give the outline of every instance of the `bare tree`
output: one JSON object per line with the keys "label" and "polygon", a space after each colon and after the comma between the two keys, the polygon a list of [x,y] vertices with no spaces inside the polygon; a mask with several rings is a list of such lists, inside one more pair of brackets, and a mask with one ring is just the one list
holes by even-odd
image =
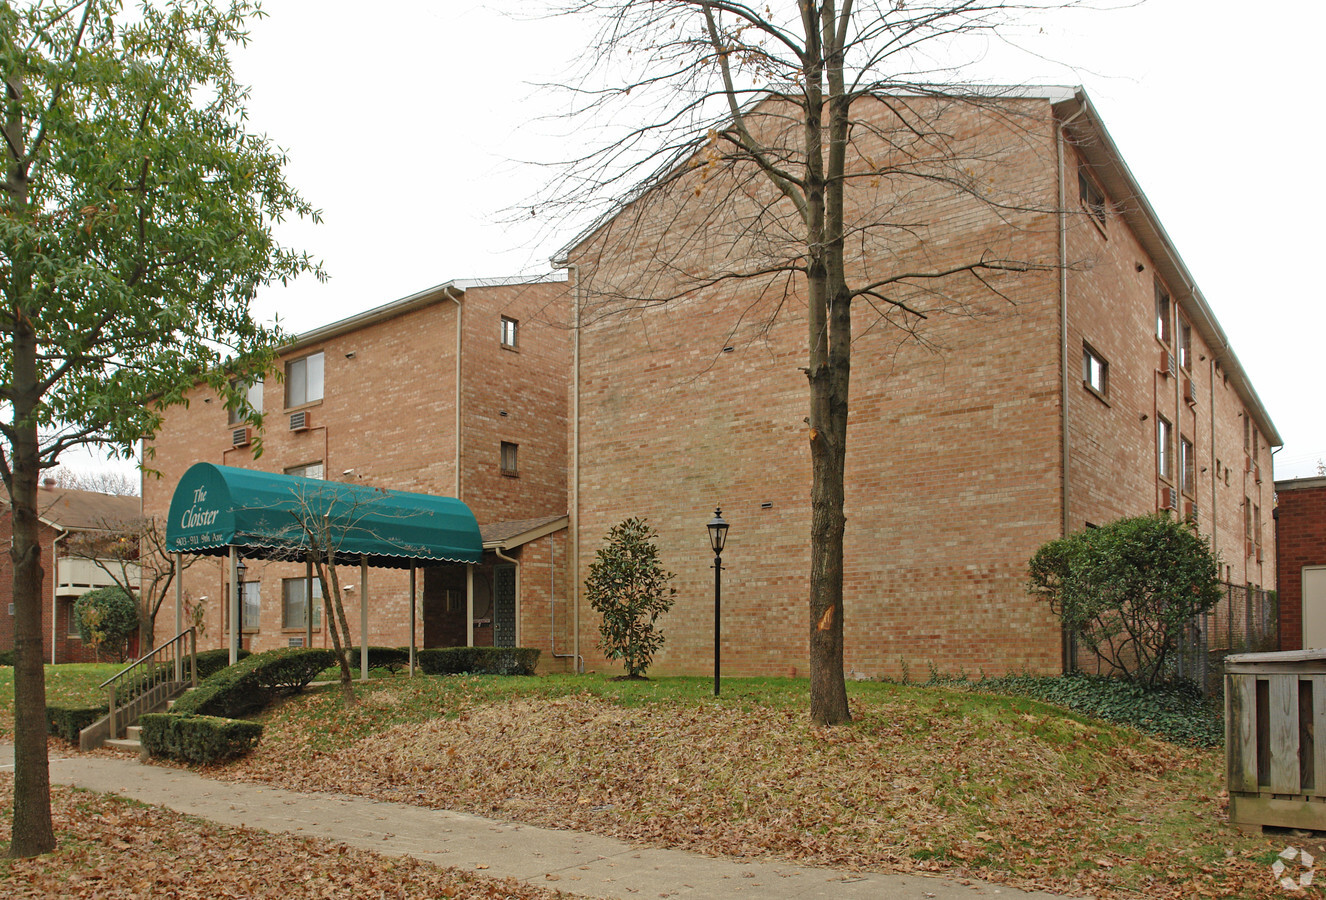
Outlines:
{"label": "bare tree", "polygon": [[122,496],[138,496],[140,492],[140,483],[137,479],[121,471],[110,469],[79,471],[60,465],[48,471],[47,478],[53,478],[57,487]]}
{"label": "bare tree", "polygon": [[[138,599],[140,614],[140,646],[145,652],[155,646],[155,620],[165,600],[172,590],[176,573],[172,554],[167,551],[165,532],[154,518],[147,517],[129,522],[105,520],[96,523],[94,530],[74,532],[66,543],[66,555],[92,562],[119,586]],[[182,567],[186,569],[194,564],[200,557],[189,555],[184,557]]]}
{"label": "bare tree", "polygon": [[[922,341],[921,322],[938,315],[990,316],[1008,305],[1020,277],[1059,265],[1053,252],[1020,253],[1014,234],[1053,219],[1058,198],[1004,177],[1011,154],[1054,154],[1049,107],[1002,91],[934,87],[955,78],[949,61],[971,40],[999,40],[1020,11],[1059,5],[1043,2],[828,0],[752,4],[738,0],[580,0],[563,11],[603,22],[574,91],[578,129],[587,115],[605,136],[597,148],[572,161],[528,212],[557,217],[591,212],[601,217],[567,252],[564,262],[576,268],[582,328],[605,316],[637,314],[648,306],[705,299],[705,315],[729,315],[732,335],[766,333],[776,318],[804,305],[807,330],[808,432],[812,471],[809,621],[812,721],[826,725],[849,721],[843,662],[843,577],[844,495],[853,313]],[[959,247],[943,240],[939,219],[968,213],[979,208],[978,238]]]}

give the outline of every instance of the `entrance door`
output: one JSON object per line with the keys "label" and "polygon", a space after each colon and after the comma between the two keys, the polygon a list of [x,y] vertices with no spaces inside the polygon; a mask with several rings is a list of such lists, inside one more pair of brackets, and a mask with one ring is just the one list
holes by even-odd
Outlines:
{"label": "entrance door", "polygon": [[1302,568],[1302,619],[1303,649],[1326,649],[1326,566],[1310,566]]}
{"label": "entrance door", "polygon": [[493,620],[493,645],[499,647],[516,647],[516,576],[516,569],[514,565],[500,565],[493,568],[494,599]]}

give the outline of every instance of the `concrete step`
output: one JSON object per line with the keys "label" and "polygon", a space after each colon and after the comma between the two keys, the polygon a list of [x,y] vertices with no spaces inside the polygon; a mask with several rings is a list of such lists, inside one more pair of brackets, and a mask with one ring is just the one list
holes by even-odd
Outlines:
{"label": "concrete step", "polygon": [[124,738],[126,739],[110,739],[105,742],[104,746],[122,750],[131,751],[137,753],[141,752],[142,746],[140,740]]}
{"label": "concrete step", "polygon": [[133,741],[141,741],[141,734],[142,728],[138,725],[134,725],[126,727],[126,739]]}

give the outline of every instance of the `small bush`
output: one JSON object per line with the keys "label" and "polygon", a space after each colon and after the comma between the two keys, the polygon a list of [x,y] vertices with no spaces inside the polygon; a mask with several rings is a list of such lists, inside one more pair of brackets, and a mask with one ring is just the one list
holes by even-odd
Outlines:
{"label": "small bush", "polygon": [[79,707],[48,704],[46,708],[49,735],[60,737],[73,744],[78,744],[81,730],[92,724],[102,717],[108,714],[109,708],[105,706],[93,707]]}
{"label": "small bush", "polygon": [[674,575],[661,565],[655,540],[657,534],[643,519],[632,517],[611,528],[589,569],[585,585],[585,595],[592,608],[601,615],[599,647],[609,659],[623,659],[627,678],[641,678],[665,640],[657,620],[674,605],[676,590],[669,585]]}
{"label": "small bush", "polygon": [[150,755],[198,763],[212,763],[236,757],[249,752],[255,747],[263,732],[263,726],[258,723],[208,716],[184,715],[173,713],[146,714],[140,719],[142,745]]}
{"label": "small bush", "polygon": [[4,666],[13,667],[15,664],[15,651],[11,650],[0,651],[0,666]]}
{"label": "small bush", "polygon": [[335,656],[331,650],[319,649],[289,648],[254,654],[212,675],[177,701],[174,710],[180,714],[192,714],[232,718],[264,708],[280,695],[295,692],[306,686],[319,672],[333,664]]}
{"label": "small bush", "polygon": [[137,633],[139,625],[138,605],[134,597],[121,587],[113,586],[84,592],[75,602],[73,612],[82,643],[93,648],[99,658],[103,648],[122,660],[126,654],[130,638]]}
{"label": "small bush", "polygon": [[417,664],[426,675],[474,674],[505,675],[534,675],[540,651],[533,648],[469,647],[419,649],[416,655]]}
{"label": "small bush", "polygon": [[[409,650],[405,647],[384,647],[368,646],[368,664],[370,669],[385,669],[395,674],[409,665]],[[359,647],[352,647],[347,650],[348,658],[352,668],[359,666],[360,652]]]}

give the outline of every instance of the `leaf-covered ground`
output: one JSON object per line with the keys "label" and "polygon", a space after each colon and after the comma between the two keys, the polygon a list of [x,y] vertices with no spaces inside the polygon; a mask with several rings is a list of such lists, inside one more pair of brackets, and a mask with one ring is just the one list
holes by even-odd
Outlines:
{"label": "leaf-covered ground", "polygon": [[[486,878],[405,858],[390,857],[322,841],[221,826],[112,796],[58,788],[52,791],[54,823],[60,844],[55,853],[29,860],[0,860],[0,896],[7,898],[61,898],[65,900],[170,897],[178,900],[226,898],[278,898],[294,900],[329,898],[456,898],[460,900],[548,900],[569,896],[509,880]],[[13,778],[0,775],[0,846],[9,844]]]}
{"label": "leaf-covered ground", "polygon": [[1283,897],[1269,867],[1283,843],[1239,834],[1226,821],[1221,753],[1173,746],[1031,701],[939,689],[876,684],[852,685],[854,724],[833,730],[811,727],[796,682],[734,682],[719,702],[705,696],[705,680],[671,679],[624,687],[600,679],[399,678],[360,686],[361,706],[346,712],[330,691],[294,698],[267,716],[267,732],[255,755],[209,774],[306,790],[338,791],[609,835],[714,854],[770,857],[852,869],[935,872],[1097,897]]}

